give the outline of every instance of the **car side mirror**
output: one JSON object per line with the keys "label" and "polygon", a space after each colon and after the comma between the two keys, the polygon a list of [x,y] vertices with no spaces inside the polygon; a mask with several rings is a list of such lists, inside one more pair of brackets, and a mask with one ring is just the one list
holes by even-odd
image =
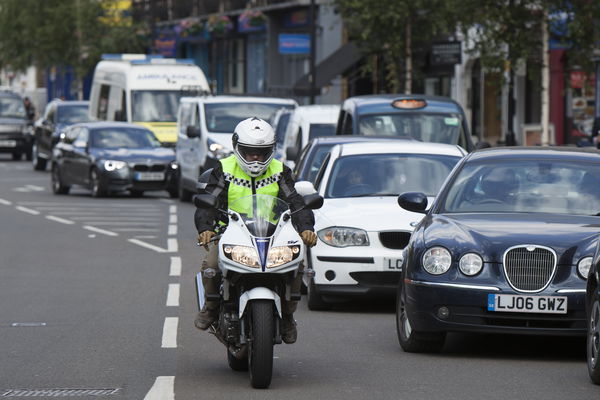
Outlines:
{"label": "car side mirror", "polygon": [[215,208],[217,203],[217,197],[211,194],[199,194],[194,196],[194,205],[198,208]]}
{"label": "car side mirror", "polygon": [[296,161],[296,160],[298,156],[298,149],[294,147],[288,147],[286,150],[286,159],[289,161]]}
{"label": "car side mirror", "polygon": [[316,209],[320,209],[323,205],[324,201],[323,197],[317,194],[318,193],[312,193],[314,194],[307,195],[303,197],[306,207],[306,208],[314,210]]}
{"label": "car side mirror", "polygon": [[407,192],[401,194],[398,198],[398,202],[399,206],[406,210],[419,213],[426,213],[428,202],[427,196],[423,193],[417,192]]}
{"label": "car side mirror", "polygon": [[189,125],[191,126],[187,126],[186,130],[186,134],[188,138],[196,138],[201,136],[199,127],[193,126]]}

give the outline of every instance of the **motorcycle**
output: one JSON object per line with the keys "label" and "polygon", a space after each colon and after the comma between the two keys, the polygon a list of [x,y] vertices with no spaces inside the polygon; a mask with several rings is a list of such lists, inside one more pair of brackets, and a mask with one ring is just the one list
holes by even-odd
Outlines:
{"label": "motorcycle", "polygon": [[[218,210],[229,218],[226,228],[213,238],[218,247],[218,263],[222,281],[219,295],[205,300],[220,302],[219,316],[208,331],[227,347],[228,363],[231,369],[238,371],[248,370],[251,384],[256,388],[265,388],[270,385],[272,377],[274,344],[282,343],[280,331],[282,320],[281,300],[300,300],[301,293],[291,293],[291,285],[298,272],[299,265],[304,259],[305,247],[291,220],[292,213],[287,204],[279,198],[267,195],[256,194],[241,198],[229,205],[229,210]],[[203,208],[215,208],[216,198],[210,194],[200,194],[195,197],[195,206]],[[323,198],[317,194],[304,195],[305,208],[316,209],[322,206]],[[198,305],[201,310],[204,306],[205,296],[201,271],[196,277]],[[217,272],[209,269],[204,272],[209,279]],[[246,209],[247,213],[233,211]]]}

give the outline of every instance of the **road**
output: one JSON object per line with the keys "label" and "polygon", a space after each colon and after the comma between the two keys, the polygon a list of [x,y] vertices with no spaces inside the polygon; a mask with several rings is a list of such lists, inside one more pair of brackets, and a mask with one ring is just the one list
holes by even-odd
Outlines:
{"label": "road", "polygon": [[269,390],[252,390],[246,373],[231,371],[227,365],[225,349],[215,338],[192,327],[196,309],[193,279],[203,252],[196,247],[193,223],[193,206],[169,199],[166,192],[149,193],[142,198],[117,197],[94,200],[86,189],[76,189],[68,196],[53,196],[48,172],[34,172],[29,162],[12,162],[9,155],[0,156],[0,398],[51,397],[165,400],[172,399],[367,399],[600,399],[600,387],[590,384],[585,363],[585,343],[583,339],[451,334],[442,353],[429,355],[404,353],[397,343],[393,301],[368,301],[341,305],[328,312],[309,312],[304,298],[296,315],[300,337],[295,345],[276,345],[273,380]]}

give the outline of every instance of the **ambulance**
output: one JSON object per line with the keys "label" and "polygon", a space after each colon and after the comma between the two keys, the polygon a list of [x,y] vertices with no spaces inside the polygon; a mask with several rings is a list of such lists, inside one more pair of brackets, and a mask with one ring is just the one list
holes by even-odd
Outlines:
{"label": "ambulance", "polygon": [[210,94],[210,87],[202,70],[190,59],[163,58],[159,55],[133,54],[104,54],[95,69],[90,96],[90,114],[93,119],[99,120],[132,122],[149,128],[165,146],[174,147],[177,140],[177,115],[180,97],[184,95],[190,95],[190,91],[195,94]]}

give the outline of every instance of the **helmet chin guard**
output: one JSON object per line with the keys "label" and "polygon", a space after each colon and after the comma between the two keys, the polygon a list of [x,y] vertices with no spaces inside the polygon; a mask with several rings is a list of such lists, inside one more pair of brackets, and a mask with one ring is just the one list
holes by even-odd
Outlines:
{"label": "helmet chin guard", "polygon": [[[251,177],[257,177],[261,175],[265,172],[274,156],[275,138],[275,134],[273,128],[264,120],[254,117],[242,121],[236,126],[232,140],[234,152],[239,166],[247,174]],[[252,160],[252,156],[259,156],[260,160]]]}

